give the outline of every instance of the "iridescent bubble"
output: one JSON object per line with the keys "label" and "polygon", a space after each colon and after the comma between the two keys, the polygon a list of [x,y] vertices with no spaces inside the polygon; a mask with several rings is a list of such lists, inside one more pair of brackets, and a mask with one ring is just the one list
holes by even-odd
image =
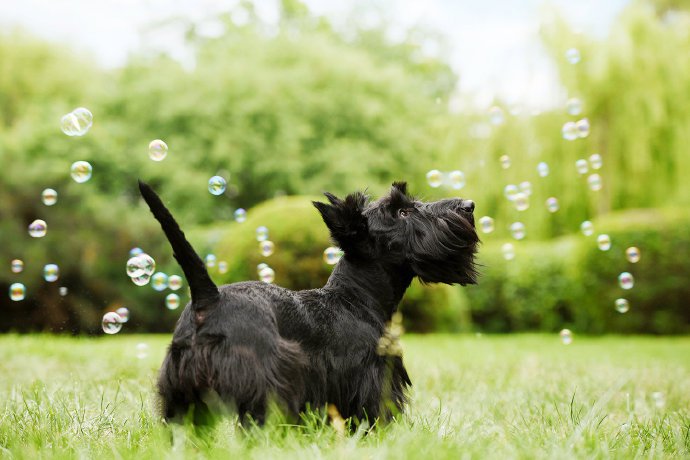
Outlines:
{"label": "iridescent bubble", "polygon": [[49,206],[56,204],[58,195],[56,190],[49,188],[47,188],[43,190],[42,195],[42,201],[44,205]]}
{"label": "iridescent bubble", "polygon": [[594,232],[594,227],[591,221],[583,221],[580,227],[581,232],[586,236],[591,236]]}
{"label": "iridescent bubble", "polygon": [[257,266],[257,273],[259,273],[265,268],[269,267],[268,264],[264,263],[259,263]]}
{"label": "iridescent bubble", "polygon": [[626,249],[626,257],[628,261],[632,263],[636,263],[640,260],[641,256],[640,250],[636,247],[630,247]]}
{"label": "iridescent bubble", "polygon": [[61,286],[59,289],[59,295],[63,297],[67,295],[68,293],[68,288],[64,286]]}
{"label": "iridescent bubble", "polygon": [[577,139],[578,135],[576,123],[571,121],[569,121],[563,124],[562,131],[562,136],[565,140],[572,141]]}
{"label": "iridescent bubble", "polygon": [[79,183],[83,183],[88,181],[92,176],[92,168],[91,164],[85,161],[76,161],[71,165],[70,172],[72,178],[75,182]]}
{"label": "iridescent bubble", "polygon": [[170,275],[168,279],[168,286],[171,290],[176,291],[182,287],[182,279],[180,276],[176,275]]}
{"label": "iridescent bubble", "polygon": [[661,409],[664,407],[666,402],[665,399],[664,393],[660,392],[653,392],[652,394],[651,392],[651,397],[654,402],[656,408]]}
{"label": "iridescent bubble", "polygon": [[19,259],[15,259],[11,261],[11,269],[12,273],[20,273],[22,272],[24,267],[24,262]]}
{"label": "iridescent bubble", "polygon": [[329,247],[324,250],[323,257],[324,262],[330,265],[336,264],[340,259],[342,255],[340,248],[334,247]]}
{"label": "iridescent bubble", "polygon": [[144,359],[148,357],[149,350],[149,346],[145,343],[138,343],[136,346],[136,355],[137,359]]}
{"label": "iridescent bubble", "polygon": [[529,208],[529,200],[528,195],[522,192],[519,192],[515,197],[513,201],[513,202],[515,206],[518,211],[524,211]]}
{"label": "iridescent bubble", "polygon": [[214,176],[209,179],[208,184],[208,188],[209,192],[213,195],[218,196],[224,193],[226,189],[227,183],[225,179],[219,176]]}
{"label": "iridescent bubble", "polygon": [[525,195],[530,196],[532,193],[532,186],[530,182],[528,181],[524,181],[519,184],[519,188]]}
{"label": "iridescent bubble", "polygon": [[519,222],[514,222],[510,227],[510,231],[512,236],[517,240],[521,240],[525,238],[526,232],[525,226],[523,223]]}
{"label": "iridescent bubble", "polygon": [[587,138],[590,132],[590,126],[588,118],[584,118],[576,122],[577,136],[580,138]]}
{"label": "iridescent bubble", "polygon": [[174,310],[178,308],[180,304],[180,298],[177,294],[173,293],[171,293],[166,296],[165,303],[166,307],[170,310]]}
{"label": "iridescent bubble", "polygon": [[504,190],[504,194],[507,199],[511,201],[514,201],[517,195],[520,191],[518,187],[513,184],[509,184],[505,186]]}
{"label": "iridescent bubble", "polygon": [[632,274],[628,272],[622,272],[619,276],[618,278],[620,287],[625,290],[627,290],[631,289],[634,285],[634,279]]}
{"label": "iridescent bubble", "polygon": [[227,273],[228,269],[228,263],[225,261],[219,261],[218,264],[218,271],[220,274],[224,274]]}
{"label": "iridescent bubble", "polygon": [[549,175],[549,168],[548,164],[544,162],[540,162],[537,166],[537,171],[540,177],[545,177]]}
{"label": "iridescent bubble", "polygon": [[261,242],[267,240],[269,235],[269,232],[267,227],[263,226],[259,226],[256,230],[256,237],[257,241]]}
{"label": "iridescent bubble", "polygon": [[45,264],[43,271],[43,276],[46,282],[54,282],[58,279],[59,275],[59,269],[58,265],[54,264]]}
{"label": "iridescent bubble", "polygon": [[212,268],[216,266],[217,261],[217,257],[213,254],[207,254],[205,258],[205,264],[207,268]]}
{"label": "iridescent bubble", "polygon": [[576,64],[580,62],[581,58],[581,56],[579,50],[575,48],[570,48],[565,52],[565,56],[567,60],[570,64]]}
{"label": "iridescent bubble", "polygon": [[93,115],[87,108],[80,107],[65,115],[61,119],[61,129],[63,133],[69,136],[82,136],[86,134],[92,125],[93,121]]}
{"label": "iridescent bubble", "polygon": [[502,155],[499,159],[500,164],[503,170],[504,169],[509,169],[511,165],[511,161],[509,156],[507,155]]}
{"label": "iridescent bubble", "polygon": [[143,249],[142,249],[138,247],[133,247],[129,252],[129,254],[130,258],[135,256],[140,255],[144,253]]}
{"label": "iridescent bubble", "polygon": [[595,173],[588,176],[588,180],[587,178],[589,188],[593,191],[598,191],[602,189],[602,180],[600,175]]}
{"label": "iridescent bubble", "polygon": [[120,317],[120,323],[124,323],[128,322],[130,315],[130,311],[125,307],[121,307],[117,309],[116,309],[115,313]]}
{"label": "iridescent bubble", "polygon": [[590,155],[589,160],[590,165],[592,169],[597,170],[601,168],[603,164],[603,160],[601,155],[597,153],[593,153],[595,154]]}
{"label": "iridescent bubble", "polygon": [[608,234],[600,234],[597,238],[597,244],[599,249],[603,251],[608,251],[611,247],[611,240]]}
{"label": "iridescent bubble", "polygon": [[580,114],[582,110],[582,103],[580,99],[576,98],[570,98],[566,103],[566,107],[568,114],[575,116]]}
{"label": "iridescent bubble", "polygon": [[428,184],[433,188],[437,188],[441,186],[443,182],[443,174],[438,170],[434,169],[427,172],[426,177]]}
{"label": "iridescent bubble", "polygon": [[144,264],[143,266],[144,270],[144,274],[150,277],[154,272],[156,267],[156,264],[154,259],[149,255],[145,253],[143,253],[139,256],[143,258]]}
{"label": "iridescent bubble", "polygon": [[36,219],[30,224],[28,228],[28,232],[31,237],[37,238],[44,237],[47,232],[47,226],[46,222],[40,219]]}
{"label": "iridescent bubble", "polygon": [[150,142],[148,149],[148,154],[151,160],[159,162],[163,160],[167,155],[168,151],[168,147],[166,143],[159,139],[157,139]]}
{"label": "iridescent bubble", "polygon": [[259,243],[260,253],[261,251],[262,256],[267,257],[273,254],[275,247],[274,243],[273,242],[268,240],[264,240]]}
{"label": "iridescent bubble", "polygon": [[628,312],[630,307],[629,304],[628,300],[627,300],[623,298],[617,298],[615,302],[615,310],[622,314]]}
{"label": "iridescent bubble", "polygon": [[247,216],[247,214],[246,210],[242,208],[239,208],[234,211],[234,218],[236,222],[241,223],[245,221]]}
{"label": "iridescent bubble", "polygon": [[465,182],[465,177],[463,171],[455,170],[448,173],[447,178],[448,183],[450,187],[457,190],[461,189],[465,186],[466,180]]}
{"label": "iridescent bubble", "polygon": [[168,286],[168,275],[162,272],[156,272],[151,278],[151,284],[154,290],[159,291],[159,292],[165,290]]}
{"label": "iridescent bubble", "polygon": [[551,197],[546,200],[546,207],[549,212],[554,213],[558,211],[559,209],[559,203],[556,197]]}
{"label": "iridescent bubble", "polygon": [[146,261],[140,254],[129,259],[126,264],[126,271],[127,275],[131,278],[140,276],[145,274]]}
{"label": "iridescent bubble", "polygon": [[488,216],[484,216],[479,219],[480,228],[483,233],[488,234],[494,231],[495,227],[494,226],[494,219]]}
{"label": "iridescent bubble", "polygon": [[489,110],[489,115],[490,123],[494,125],[499,125],[504,123],[505,118],[503,110],[497,106],[492,106]]}
{"label": "iridescent bubble", "polygon": [[583,175],[587,173],[588,171],[588,164],[586,160],[584,159],[578,159],[575,164],[576,170],[579,174]]}
{"label": "iridescent bubble", "polygon": [[559,334],[561,341],[564,345],[568,345],[572,343],[573,338],[572,333],[569,329],[562,329]]}
{"label": "iridescent bubble", "polygon": [[102,323],[102,327],[103,331],[107,334],[115,334],[119,332],[122,328],[122,324],[120,316],[114,312],[108,312],[103,316]]}
{"label": "iridescent bubble", "polygon": [[502,250],[503,256],[505,260],[513,260],[515,257],[515,253],[513,244],[510,243],[506,243],[502,245]]}
{"label": "iridescent bubble", "polygon": [[14,283],[10,285],[9,292],[9,296],[12,301],[19,301],[24,300],[26,294],[26,290],[25,286],[21,283]]}
{"label": "iridescent bubble", "polygon": [[271,283],[273,282],[275,277],[275,273],[273,269],[269,267],[264,267],[259,273],[260,280],[263,282],[267,283]]}
{"label": "iridescent bubble", "polygon": [[143,286],[149,283],[151,277],[145,273],[139,276],[131,277],[132,282],[136,285],[139,286]]}

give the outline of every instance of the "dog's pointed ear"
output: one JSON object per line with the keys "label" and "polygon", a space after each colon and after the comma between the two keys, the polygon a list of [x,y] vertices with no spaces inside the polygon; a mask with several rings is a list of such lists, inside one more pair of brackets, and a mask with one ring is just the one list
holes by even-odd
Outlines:
{"label": "dog's pointed ear", "polygon": [[403,195],[407,195],[407,183],[405,182],[394,182],[391,189],[391,193],[395,193],[395,190]]}
{"label": "dog's pointed ear", "polygon": [[363,254],[366,248],[368,231],[367,221],[363,213],[369,199],[364,193],[358,192],[348,195],[343,201],[329,192],[324,193],[330,204],[314,201],[313,205],[317,208],[329,230],[332,238],[347,255]]}

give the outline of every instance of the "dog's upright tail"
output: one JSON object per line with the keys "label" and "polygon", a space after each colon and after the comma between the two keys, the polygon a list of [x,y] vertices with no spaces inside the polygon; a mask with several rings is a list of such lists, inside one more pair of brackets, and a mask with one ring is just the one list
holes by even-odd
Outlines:
{"label": "dog's upright tail", "polygon": [[211,279],[204,263],[187,240],[183,232],[169,211],[158,196],[149,185],[139,180],[139,188],[142,196],[148,205],[153,215],[159,222],[170,243],[177,261],[184,273],[191,290],[192,306],[193,310],[201,310],[216,303],[219,295],[218,289]]}

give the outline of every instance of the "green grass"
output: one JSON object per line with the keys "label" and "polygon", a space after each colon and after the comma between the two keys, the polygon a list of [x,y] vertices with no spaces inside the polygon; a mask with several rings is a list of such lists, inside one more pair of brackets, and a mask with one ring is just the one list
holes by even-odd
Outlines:
{"label": "green grass", "polygon": [[[554,335],[494,336],[405,336],[405,359],[414,384],[410,408],[400,419],[365,436],[362,431],[342,437],[321,416],[313,414],[301,426],[282,424],[277,416],[263,429],[244,432],[229,421],[222,422],[208,437],[199,438],[189,427],[165,427],[155,415],[154,380],[169,336],[117,336],[92,339],[45,336],[0,336],[0,458],[346,458],[645,458],[690,456],[690,338],[613,337],[595,338],[576,337],[572,344],[564,347]],[[150,348],[147,358],[136,359],[136,344],[146,342]],[[658,405],[653,393],[660,392],[664,401]]]}

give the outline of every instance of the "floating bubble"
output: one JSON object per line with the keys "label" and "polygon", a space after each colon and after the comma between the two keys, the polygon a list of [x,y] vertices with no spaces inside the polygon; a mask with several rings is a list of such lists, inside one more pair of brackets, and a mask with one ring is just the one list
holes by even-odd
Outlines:
{"label": "floating bubble", "polygon": [[549,168],[548,164],[544,162],[540,162],[537,166],[537,171],[540,177],[545,177],[549,175]]}
{"label": "floating bubble", "polygon": [[582,110],[582,103],[580,99],[576,98],[570,98],[566,103],[566,109],[568,114],[575,116],[580,114]]}
{"label": "floating bubble", "polygon": [[128,322],[130,315],[130,311],[125,307],[119,307],[115,312],[120,318],[120,323],[124,323]]}
{"label": "floating bubble", "polygon": [[587,118],[583,118],[583,119],[577,121],[576,124],[577,136],[580,138],[587,138],[590,132],[590,124],[588,119]]}
{"label": "floating bubble", "polygon": [[511,235],[517,240],[521,240],[525,238],[526,232],[525,226],[523,223],[519,222],[514,222],[510,227]]}
{"label": "floating bubble", "polygon": [[257,241],[261,242],[267,240],[269,235],[269,232],[267,227],[263,226],[259,226],[256,230],[256,237]]}
{"label": "floating bubble", "polygon": [[178,308],[180,304],[180,298],[177,294],[173,293],[171,293],[166,296],[165,303],[166,307],[170,310],[174,310]]}
{"label": "floating bubble", "polygon": [[257,266],[257,273],[259,273],[265,268],[269,267],[268,264],[264,263],[259,263]]}
{"label": "floating bubble", "polygon": [[139,256],[143,258],[144,264],[143,266],[144,270],[144,274],[150,277],[154,272],[156,267],[156,264],[154,259],[149,255],[145,253],[143,253]]}
{"label": "floating bubble", "polygon": [[82,136],[86,134],[92,125],[93,121],[93,115],[87,108],[80,107],[65,115],[61,119],[61,129],[63,133],[69,136]]}
{"label": "floating bubble", "polygon": [[634,285],[634,279],[632,274],[628,272],[622,272],[619,276],[618,278],[620,287],[625,290],[627,290],[631,289]]}
{"label": "floating bubble", "polygon": [[268,240],[264,240],[259,243],[260,253],[261,251],[262,256],[267,257],[273,254],[275,247],[274,243],[273,242]]}
{"label": "floating bubble", "polygon": [[465,180],[465,176],[463,172],[458,170],[455,170],[448,173],[447,178],[448,183],[450,187],[457,190],[461,189],[465,186],[466,182]]}
{"label": "floating bubble", "polygon": [[68,288],[63,286],[59,288],[59,295],[63,297],[67,295],[68,293]]}
{"label": "floating bubble", "polygon": [[615,310],[622,314],[628,312],[630,307],[629,304],[628,300],[627,300],[623,298],[617,298],[615,302]]}
{"label": "floating bubble", "polygon": [[213,254],[207,254],[205,258],[205,264],[207,268],[212,268],[216,266],[217,261],[217,257]]}
{"label": "floating bubble", "polygon": [[92,176],[92,168],[91,164],[85,161],[76,161],[71,165],[70,172],[72,178],[75,182],[79,183],[83,183],[88,181]]}
{"label": "floating bubble", "polygon": [[151,160],[159,162],[163,160],[167,155],[168,151],[168,147],[166,143],[159,139],[157,139],[150,142],[148,149],[148,154]]}
{"label": "floating bubble", "polygon": [[558,211],[559,209],[559,203],[556,197],[551,197],[546,200],[546,207],[549,212],[554,213]]}
{"label": "floating bubble", "polygon": [[129,254],[130,258],[135,256],[140,255],[144,253],[143,249],[142,249],[138,247],[133,247],[129,252]]}
{"label": "floating bubble", "polygon": [[180,276],[176,275],[170,275],[168,279],[168,286],[171,290],[175,291],[181,288],[182,284],[182,279]]}
{"label": "floating bubble", "polygon": [[145,343],[138,343],[136,346],[136,355],[137,359],[144,359],[148,357],[149,350],[149,346]]}
{"label": "floating bubble", "polygon": [[510,261],[508,260],[513,260],[515,257],[515,253],[513,244],[509,243],[506,243],[502,245],[502,251],[504,259]]}
{"label": "floating bubble", "polygon": [[511,161],[509,156],[507,155],[502,155],[499,159],[500,164],[503,170],[508,169],[509,169],[511,165]]}
{"label": "floating bubble", "polygon": [[340,248],[334,247],[329,247],[324,250],[323,257],[324,262],[330,265],[334,265],[339,261],[343,254]]}
{"label": "floating bubble", "polygon": [[239,208],[234,211],[234,218],[236,222],[241,223],[245,221],[247,216],[247,214],[246,210],[242,208]]}
{"label": "floating bubble", "polygon": [[572,336],[572,332],[568,329],[562,329],[559,334],[561,341],[564,345],[568,345],[572,343],[573,338]]}
{"label": "floating bubble", "polygon": [[587,173],[588,171],[588,164],[586,160],[584,159],[578,159],[575,164],[576,170],[579,174],[583,175]]}
{"label": "floating bubble", "polygon": [[494,226],[494,219],[488,216],[484,216],[479,219],[480,228],[483,233],[488,234],[494,231],[495,227]]}
{"label": "floating bubble", "polygon": [[597,170],[601,168],[603,164],[603,160],[601,155],[597,153],[593,153],[595,154],[590,155],[589,159],[590,167],[595,170]]}
{"label": "floating bubble", "polygon": [[213,195],[218,196],[224,193],[226,189],[227,183],[225,179],[219,176],[214,176],[209,179],[208,184],[208,188],[209,192]]}
{"label": "floating bubble", "polygon": [[267,283],[271,283],[273,282],[275,277],[275,273],[273,269],[267,266],[267,267],[262,268],[259,273],[260,280],[263,282]]}
{"label": "floating bubble", "polygon": [[578,138],[578,134],[577,127],[575,122],[569,121],[563,124],[562,131],[562,136],[565,140],[572,141]]}
{"label": "floating bubble", "polygon": [[603,251],[608,251],[611,247],[611,240],[608,234],[600,234],[597,238],[597,244],[599,249]]}
{"label": "floating bubble", "polygon": [[602,189],[602,180],[600,175],[595,173],[588,176],[588,180],[587,178],[589,188],[593,191],[598,191]]}
{"label": "floating bubble", "polygon": [[59,276],[59,269],[58,265],[54,264],[45,264],[43,271],[43,276],[46,282],[53,282],[57,280]]}
{"label": "floating bubble", "polygon": [[19,259],[15,259],[11,261],[11,269],[12,273],[20,273],[23,271],[24,267],[24,262]]}
{"label": "floating bubble", "polygon": [[143,286],[149,283],[151,278],[150,276],[145,273],[139,276],[131,277],[132,282],[136,285],[139,286]]}
{"label": "floating bubble", "polygon": [[145,274],[146,261],[140,254],[129,259],[126,264],[126,271],[127,275],[131,278],[140,276]]}
{"label": "floating bubble", "polygon": [[492,106],[489,110],[489,119],[491,124],[495,125],[499,125],[504,123],[505,119],[504,112],[500,107],[496,106]]}
{"label": "floating bubble", "polygon": [[14,283],[10,285],[9,292],[9,296],[12,301],[19,301],[24,300],[26,294],[26,290],[25,286],[21,283]]}
{"label": "floating bubble", "polygon": [[509,184],[505,186],[504,190],[504,194],[507,199],[511,201],[514,201],[517,195],[520,191],[518,187],[513,184]]}
{"label": "floating bubble", "polygon": [[570,64],[576,64],[580,62],[581,58],[581,56],[579,50],[575,48],[570,48],[565,52],[565,56],[567,60]]}
{"label": "floating bubble", "polygon": [[519,192],[515,197],[513,201],[513,202],[515,206],[518,211],[524,211],[529,208],[529,199],[527,195],[523,192]]}
{"label": "floating bubble", "polygon": [[57,200],[57,191],[54,191],[56,190],[49,188],[47,188],[43,190],[42,195],[42,201],[44,205],[49,206],[56,204]]}
{"label": "floating bubble", "polygon": [[151,278],[151,284],[154,290],[159,291],[159,292],[165,290],[168,286],[168,275],[162,272],[156,272]]}
{"label": "floating bubble", "polygon": [[666,403],[664,394],[661,392],[653,392],[652,394],[651,392],[651,397],[654,403],[656,408],[660,409],[664,407]]}
{"label": "floating bubble", "polygon": [[640,250],[636,247],[630,247],[626,249],[626,257],[628,261],[632,263],[636,263],[640,260],[641,256]]}
{"label": "floating bubble", "polygon": [[426,175],[427,183],[433,188],[437,188],[441,186],[443,182],[443,174],[438,170],[434,169],[429,171]]}
{"label": "floating bubble", "polygon": [[109,312],[104,315],[102,321],[102,327],[103,331],[107,334],[115,334],[119,332],[122,328],[122,322],[120,317],[117,313],[113,312]]}
{"label": "floating bubble", "polygon": [[519,184],[519,188],[525,195],[530,196],[532,192],[532,186],[530,182],[528,181],[524,181]]}
{"label": "floating bubble", "polygon": [[28,228],[28,232],[31,237],[37,238],[44,237],[47,232],[47,226],[46,222],[40,219],[36,219],[30,224]]}
{"label": "floating bubble", "polygon": [[580,227],[582,233],[586,236],[591,236],[594,232],[594,227],[591,221],[583,221]]}
{"label": "floating bubble", "polygon": [[225,261],[219,261],[218,264],[218,271],[220,274],[224,274],[227,273],[228,269],[228,263]]}

